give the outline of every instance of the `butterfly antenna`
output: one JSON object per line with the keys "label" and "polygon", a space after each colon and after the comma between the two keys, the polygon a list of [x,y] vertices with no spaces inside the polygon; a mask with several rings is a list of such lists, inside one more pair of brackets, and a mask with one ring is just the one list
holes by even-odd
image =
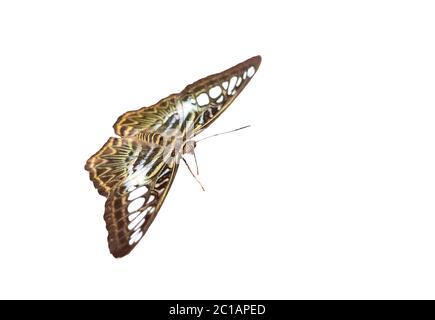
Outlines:
{"label": "butterfly antenna", "polygon": [[187,162],[184,158],[183,156],[182,159],[186,165],[192,175],[201,187],[204,192],[205,190],[203,186],[197,177],[193,172]]}
{"label": "butterfly antenna", "polygon": [[199,169],[197,161],[196,154],[193,148],[193,154],[195,162],[197,175],[199,176]]}
{"label": "butterfly antenna", "polygon": [[248,125],[235,129],[228,131],[215,134],[208,136],[198,140],[195,141],[197,142],[202,141],[213,137],[225,134],[230,133],[244,129],[250,127],[250,125]]}

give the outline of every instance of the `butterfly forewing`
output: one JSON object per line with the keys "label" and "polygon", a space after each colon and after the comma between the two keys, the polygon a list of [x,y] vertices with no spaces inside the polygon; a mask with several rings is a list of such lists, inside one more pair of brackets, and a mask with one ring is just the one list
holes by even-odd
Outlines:
{"label": "butterfly forewing", "polygon": [[197,114],[194,131],[195,135],[202,131],[212,123],[235,99],[249,82],[257,71],[261,62],[261,56],[256,56],[220,73],[215,74],[199,80],[188,86],[181,92],[180,97],[181,101],[193,101],[197,107]]}
{"label": "butterfly forewing", "polygon": [[177,113],[176,103],[178,100],[178,94],[173,94],[163,99],[151,106],[140,108],[142,109],[127,112],[120,116],[113,126],[116,134],[125,137],[134,136],[140,132],[145,131],[153,132],[156,131],[160,128],[165,128],[170,124],[171,116],[175,113]]}
{"label": "butterfly forewing", "polygon": [[[232,102],[250,81],[258,69],[261,63],[261,56],[256,56],[224,71],[204,78],[189,85],[179,94],[173,94],[153,105],[149,107],[144,107],[135,111],[130,111],[120,116],[114,126],[115,132],[122,136],[133,136],[144,130],[160,132],[165,130],[170,127],[174,128],[174,116],[178,116],[180,120],[185,120],[192,116],[194,123],[194,134],[197,134],[211,124]],[[185,122],[180,121],[178,125],[179,130]]]}
{"label": "butterfly forewing", "polygon": [[132,138],[115,138],[111,137],[100,150],[87,161],[85,168],[90,174],[90,178],[101,195],[108,196],[112,188],[133,175],[140,170],[148,169],[146,174],[152,174],[151,169],[155,171],[160,169],[157,167],[151,168],[151,163],[158,164],[163,160],[164,154],[164,148],[155,144],[151,144]]}

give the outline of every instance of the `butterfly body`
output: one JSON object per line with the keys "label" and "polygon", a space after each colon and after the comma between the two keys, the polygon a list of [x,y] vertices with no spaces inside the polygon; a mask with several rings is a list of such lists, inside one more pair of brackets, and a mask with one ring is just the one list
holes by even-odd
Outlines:
{"label": "butterfly body", "polygon": [[99,193],[107,198],[104,217],[109,235],[108,240],[110,252],[116,257],[122,257],[129,253],[141,239],[155,218],[168,192],[177,171],[179,163],[185,153],[193,153],[196,145],[194,138],[207,127],[225,110],[248,83],[260,65],[261,59],[258,55],[225,71],[202,79],[186,87],[182,92],[168,96],[154,105],[125,113],[114,124],[115,133],[120,137],[110,138],[102,148],[87,161],[85,169],[89,171],[90,177]]}

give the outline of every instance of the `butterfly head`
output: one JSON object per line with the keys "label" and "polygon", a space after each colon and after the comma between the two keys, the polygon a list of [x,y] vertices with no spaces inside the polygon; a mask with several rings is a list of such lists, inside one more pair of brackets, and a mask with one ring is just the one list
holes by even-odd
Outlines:
{"label": "butterfly head", "polygon": [[192,140],[189,140],[185,142],[182,149],[182,153],[185,154],[194,154],[194,150],[196,146],[196,141]]}

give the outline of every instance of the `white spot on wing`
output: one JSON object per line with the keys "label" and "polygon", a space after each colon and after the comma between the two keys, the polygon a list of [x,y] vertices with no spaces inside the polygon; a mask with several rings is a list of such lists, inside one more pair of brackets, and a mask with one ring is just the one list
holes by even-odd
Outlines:
{"label": "white spot on wing", "polygon": [[131,185],[127,187],[126,190],[128,192],[134,191],[133,190],[137,187],[135,185]]}
{"label": "white spot on wing", "polygon": [[153,206],[149,207],[144,211],[147,215],[151,214],[155,211],[155,207],[151,207]]}
{"label": "white spot on wing", "polygon": [[228,94],[233,94],[233,90],[234,91],[237,80],[237,77],[235,76],[233,76],[230,80],[228,91]]}
{"label": "white spot on wing", "polygon": [[[141,228],[145,221],[145,218],[144,218],[140,220],[134,228],[133,230],[135,231]],[[139,220],[138,218],[137,220]]]}
{"label": "white spot on wing", "polygon": [[240,77],[238,77],[236,85],[236,87],[239,87],[242,81],[242,78]]}
{"label": "white spot on wing", "polygon": [[129,223],[128,228],[130,230],[136,229],[139,225],[139,228],[143,223],[144,219],[146,215],[145,211],[143,211],[133,220]]}
{"label": "white spot on wing", "polygon": [[200,94],[197,98],[197,101],[199,106],[205,106],[209,104],[209,98],[207,94],[205,93]]}
{"label": "white spot on wing", "polygon": [[142,197],[134,200],[128,205],[128,209],[127,209],[129,213],[132,213],[140,209],[141,208],[145,201],[146,200]]}
{"label": "white spot on wing", "polygon": [[155,198],[155,196],[151,194],[149,197],[148,202],[148,203],[152,202]]}
{"label": "white spot on wing", "polygon": [[132,234],[129,241],[129,245],[132,245],[136,243],[142,238],[143,234],[143,232],[139,229],[134,233]]}
{"label": "white spot on wing", "polygon": [[130,193],[128,197],[129,202],[130,201],[142,196],[143,195],[148,191],[148,188],[146,186],[142,186],[138,188],[131,192]]}
{"label": "white spot on wing", "polygon": [[135,212],[131,214],[128,215],[128,220],[131,221],[135,220],[137,216],[142,212],[138,211],[136,212]]}
{"label": "white spot on wing", "polygon": [[222,91],[221,87],[220,86],[216,86],[214,87],[209,90],[209,94],[211,98],[215,99],[221,95]]}
{"label": "white spot on wing", "polygon": [[255,71],[255,69],[252,65],[247,71],[248,78],[249,76],[250,78],[254,75]]}
{"label": "white spot on wing", "polygon": [[187,118],[189,114],[198,110],[198,105],[197,107],[196,102],[193,98],[189,98],[189,99],[177,103],[176,107],[177,109],[177,113],[179,116],[179,120],[183,121]]}

